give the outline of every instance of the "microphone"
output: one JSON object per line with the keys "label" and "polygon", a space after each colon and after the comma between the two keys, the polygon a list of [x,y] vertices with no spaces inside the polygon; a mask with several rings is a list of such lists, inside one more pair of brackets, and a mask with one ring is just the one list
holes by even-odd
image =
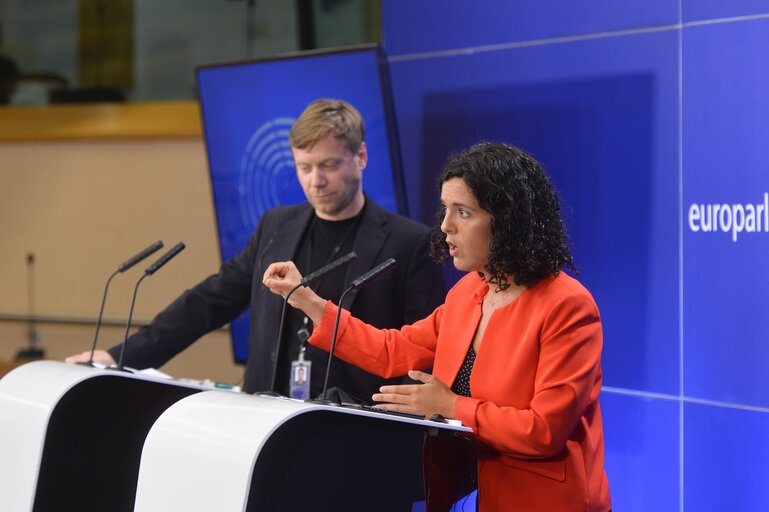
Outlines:
{"label": "microphone", "polygon": [[395,258],[389,258],[389,259],[380,264],[373,269],[353,281],[350,286],[350,290],[356,290],[364,287],[374,280],[395,267],[396,263]]}
{"label": "microphone", "polygon": [[393,257],[388,259],[374,268],[356,279],[352,281],[348,289],[344,291],[340,298],[333,331],[332,339],[324,382],[323,390],[321,396],[324,402],[331,403],[327,396],[328,383],[338,330],[343,301],[345,297],[349,292],[363,288],[396,266],[396,261]]}
{"label": "microphone", "polygon": [[180,242],[157,260],[145,270],[145,275],[152,275],[180,252],[186,247],[184,243]]}
{"label": "microphone", "polygon": [[93,367],[93,359],[101,323],[102,323],[103,312],[106,300],[107,292],[111,281],[118,273],[122,273],[129,269],[155,252],[164,246],[163,242],[159,240],[120,265],[115,272],[110,275],[106,283],[102,300],[91,351],[89,361],[77,363],[81,365]]}
{"label": "microphone", "polygon": [[164,247],[164,245],[162,241],[159,240],[142,251],[123,263],[118,267],[117,272],[124,272],[129,269],[160,249]]}
{"label": "microphone", "polygon": [[357,254],[353,251],[332,262],[318,270],[304,277],[299,286],[306,286],[312,282],[319,279],[332,272],[357,260]]}
{"label": "microphone", "polygon": [[40,340],[40,334],[36,322],[35,293],[35,255],[32,251],[26,254],[27,270],[27,292],[28,306],[27,329],[27,336],[29,344],[27,349],[22,349],[17,352],[16,359],[18,361],[29,359],[43,359],[45,355],[45,351],[39,346]]}
{"label": "microphone", "polygon": [[271,382],[269,392],[264,394],[277,394],[275,389],[276,385],[277,369],[281,346],[287,308],[288,301],[291,295],[300,287],[305,287],[312,282],[324,277],[332,272],[348,265],[357,259],[357,255],[353,250],[351,252],[341,257],[318,270],[304,277],[286,296],[283,303],[276,349]]}
{"label": "microphone", "polygon": [[117,366],[112,368],[117,370],[124,371],[123,364],[125,349],[131,324],[138,288],[140,283],[147,277],[153,274],[163,266],[185,248],[185,244],[180,242],[147,268],[144,273],[137,282],[134,289],[133,296],[129,312],[124,339],[121,348]]}

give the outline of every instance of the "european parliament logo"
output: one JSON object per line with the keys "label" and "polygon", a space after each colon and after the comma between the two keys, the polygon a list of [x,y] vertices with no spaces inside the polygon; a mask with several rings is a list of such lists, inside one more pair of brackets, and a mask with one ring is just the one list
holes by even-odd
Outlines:
{"label": "european parliament logo", "polygon": [[761,200],[755,203],[726,203],[700,204],[694,203],[689,206],[687,219],[689,228],[692,232],[716,232],[731,233],[732,242],[737,242],[739,234],[769,232],[769,193],[765,192]]}
{"label": "european parliament logo", "polygon": [[241,221],[248,231],[253,231],[262,215],[269,209],[282,204],[286,201],[286,192],[295,177],[295,166],[290,147],[288,134],[296,118],[286,117],[277,117],[264,123],[252,134],[247,143],[242,156],[238,176],[238,194],[240,198]]}

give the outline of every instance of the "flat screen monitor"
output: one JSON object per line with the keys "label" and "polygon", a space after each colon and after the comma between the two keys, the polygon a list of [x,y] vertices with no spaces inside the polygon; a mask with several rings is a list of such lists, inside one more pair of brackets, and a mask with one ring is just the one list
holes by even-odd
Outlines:
{"label": "flat screen monitor", "polygon": [[[296,53],[250,61],[204,66],[195,69],[212,187],[221,258],[226,261],[243,249],[265,211],[275,206],[303,202],[305,197],[297,179],[288,137],[293,122],[310,102],[321,97],[346,100],[360,111],[366,125],[366,142],[370,158],[364,176],[364,189],[375,202],[391,211],[406,214],[399,153],[394,127],[386,59],[377,44],[342,49]],[[248,356],[249,310],[230,324],[235,362],[244,363]]]}

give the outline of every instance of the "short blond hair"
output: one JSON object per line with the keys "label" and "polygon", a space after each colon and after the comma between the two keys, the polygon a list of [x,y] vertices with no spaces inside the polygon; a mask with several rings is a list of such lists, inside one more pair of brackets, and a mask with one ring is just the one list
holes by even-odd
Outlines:
{"label": "short blond hair", "polygon": [[305,109],[293,125],[289,134],[289,140],[292,147],[299,149],[310,149],[321,139],[330,134],[342,142],[355,155],[365,139],[365,127],[361,114],[350,104],[342,100],[328,99],[313,100]]}

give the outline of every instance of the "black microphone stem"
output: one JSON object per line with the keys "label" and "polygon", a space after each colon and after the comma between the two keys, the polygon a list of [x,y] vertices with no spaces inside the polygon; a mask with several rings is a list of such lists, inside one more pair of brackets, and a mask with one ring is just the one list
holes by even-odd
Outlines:
{"label": "black microphone stem", "polygon": [[[145,272],[137,282],[135,286],[128,318],[126,325],[126,329],[123,343],[122,343],[117,366],[109,368],[121,371],[125,371],[123,365],[125,350],[130,329],[138,288],[141,282],[147,277],[155,273],[185,248],[185,244],[180,242],[148,267]],[[119,270],[122,271],[139,262],[138,256],[123,264]],[[158,242],[159,246],[151,252],[149,248],[143,252],[142,259],[158,248],[162,247],[162,242]]]}
{"label": "black microphone stem", "polygon": [[111,280],[122,270],[118,269],[109,277],[106,283],[104,290],[103,298],[101,303],[100,312],[97,321],[94,338],[91,351],[89,360],[87,364],[90,366],[93,366],[93,360],[99,332],[102,321],[103,313],[105,305],[108,290]]}
{"label": "black microphone stem", "polygon": [[273,365],[272,378],[269,390],[270,393],[276,393],[276,381],[278,365],[285,323],[286,310],[290,296],[298,289],[304,285],[303,282],[301,282],[293,288],[286,296],[283,303],[281,314],[281,319],[277,343]]}
{"label": "black microphone stem", "polygon": [[393,257],[378,265],[373,269],[354,280],[348,288],[340,297],[338,307],[332,338],[324,383],[323,391],[321,395],[321,400],[330,404],[330,400],[326,397],[331,364],[337,339],[338,327],[344,298],[350,291],[363,288],[396,266],[396,261]]}
{"label": "black microphone stem", "polygon": [[310,283],[323,277],[330,273],[340,269],[348,265],[357,259],[357,254],[352,251],[305,277],[288,293],[284,300],[280,320],[280,325],[273,367],[271,383],[269,390],[263,394],[276,395],[276,382],[278,366],[285,322],[286,310],[289,298],[300,287],[309,285]]}
{"label": "black microphone stem", "polygon": [[38,343],[40,339],[36,324],[35,287],[35,254],[31,252],[27,254],[27,271],[28,309],[29,313],[28,318],[28,330],[29,352],[29,357],[36,357],[43,358],[44,352],[38,348]]}
{"label": "black microphone stem", "polygon": [[324,382],[323,390],[321,396],[322,400],[328,401],[327,395],[328,384],[330,373],[330,369],[335,347],[343,301],[347,294],[355,288],[355,286],[350,286],[342,295],[339,300],[339,304],[337,311],[329,354]]}
{"label": "black microphone stem", "polygon": [[163,242],[159,240],[120,265],[114,273],[110,275],[106,283],[104,290],[103,298],[101,303],[99,316],[96,324],[95,333],[89,360],[86,362],[79,362],[75,364],[93,367],[93,360],[94,356],[103,315],[108,289],[113,278],[119,273],[123,273],[164,246]]}
{"label": "black microphone stem", "polygon": [[146,273],[137,281],[134,290],[125,333],[124,340],[121,346],[121,350],[119,356],[117,367],[118,370],[124,370],[123,365],[124,356],[126,343],[127,341],[130,328],[131,325],[135,302],[139,285],[145,278],[152,274]]}

